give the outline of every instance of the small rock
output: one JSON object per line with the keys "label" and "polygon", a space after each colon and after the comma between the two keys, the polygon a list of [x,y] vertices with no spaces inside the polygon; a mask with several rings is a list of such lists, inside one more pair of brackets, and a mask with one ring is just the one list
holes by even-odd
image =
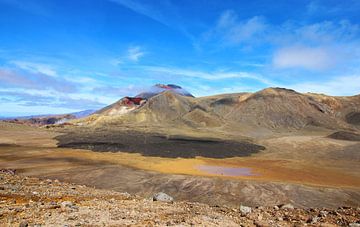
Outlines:
{"label": "small rock", "polygon": [[323,217],[326,217],[328,213],[327,211],[320,211],[320,215]]}
{"label": "small rock", "polygon": [[131,196],[128,192],[125,192],[121,194],[127,198],[130,198]]}
{"label": "small rock", "polygon": [[173,197],[170,196],[165,193],[161,192],[158,193],[153,196],[153,201],[169,202],[173,202]]}
{"label": "small rock", "polygon": [[349,227],[360,227],[360,224],[358,223],[351,223],[350,222]]}
{"label": "small rock", "polygon": [[273,208],[276,210],[279,210],[279,207],[275,205]]}
{"label": "small rock", "polygon": [[74,204],[70,201],[65,201],[61,203],[61,207],[65,208],[66,207],[72,207]]}
{"label": "small rock", "polygon": [[313,217],[311,221],[311,224],[316,224],[318,222],[319,218],[320,217]]}
{"label": "small rock", "polygon": [[240,211],[242,215],[244,215],[248,214],[252,212],[252,208],[250,207],[245,206],[241,205],[240,207]]}
{"label": "small rock", "polygon": [[284,204],[286,205],[282,205],[281,208],[282,209],[288,209],[293,210],[294,208],[295,207],[291,204]]}
{"label": "small rock", "polygon": [[28,227],[28,222],[26,221],[22,221],[19,226],[20,227]]}
{"label": "small rock", "polygon": [[254,225],[258,227],[266,227],[271,226],[267,223],[262,221],[254,221]]}

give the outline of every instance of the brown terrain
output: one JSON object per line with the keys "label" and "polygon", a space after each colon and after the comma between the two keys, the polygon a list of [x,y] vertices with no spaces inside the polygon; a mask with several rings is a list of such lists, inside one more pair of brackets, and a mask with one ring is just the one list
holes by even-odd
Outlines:
{"label": "brown terrain", "polygon": [[[121,192],[125,192],[146,198],[158,192],[164,192],[175,198],[176,204],[170,209],[179,209],[189,203],[184,201],[206,203],[204,212],[218,212],[225,208],[231,217],[224,225],[236,225],[242,222],[255,224],[252,218],[246,222],[237,210],[240,204],[253,207],[265,207],[266,212],[257,209],[254,214],[277,212],[273,210],[273,206],[281,204],[291,204],[296,207],[295,211],[305,215],[312,214],[310,208],[325,208],[344,216],[337,208],[344,206],[353,208],[349,210],[355,219],[349,219],[345,222],[328,221],[333,224],[346,225],[359,220],[360,190],[360,95],[348,97],[333,97],[316,94],[302,94],[291,90],[278,88],[269,88],[255,93],[238,93],[196,98],[166,91],[151,97],[140,103],[130,102],[124,99],[85,118],[74,120],[65,125],[60,125],[44,128],[32,127],[16,124],[0,123],[0,168],[5,169],[16,169],[18,175],[45,178]],[[202,221],[193,224],[218,225],[222,223]],[[190,220],[196,216],[189,211]],[[138,203],[145,207],[154,205]],[[289,225],[294,222],[287,222],[282,225]],[[150,221],[156,219],[151,215]],[[167,224],[160,221],[158,225]],[[144,224],[135,220],[138,225]],[[223,207],[211,207],[207,205]],[[127,224],[121,222],[115,224]]]}
{"label": "brown terrain", "polygon": [[58,180],[42,179],[16,176],[11,173],[0,173],[0,225],[19,226],[156,226],[260,226],[352,226],[358,226],[360,208],[343,207],[336,209],[299,209],[287,204],[271,207],[259,207],[253,208],[242,206],[235,208],[224,206],[211,206],[199,203],[187,202],[170,202],[155,201],[151,198],[146,199],[126,193],[90,188],[85,186],[59,182]]}

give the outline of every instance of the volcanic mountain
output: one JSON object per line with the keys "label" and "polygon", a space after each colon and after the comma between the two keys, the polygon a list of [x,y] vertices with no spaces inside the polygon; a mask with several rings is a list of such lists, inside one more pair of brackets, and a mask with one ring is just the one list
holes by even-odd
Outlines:
{"label": "volcanic mountain", "polygon": [[335,129],[356,131],[360,129],[360,95],[345,97],[336,97],[310,93],[303,94],[290,89],[278,88],[269,88],[253,93],[243,93],[225,94],[196,98],[177,85],[155,85],[150,92],[145,92],[133,97],[126,97],[86,118],[82,123],[93,124],[124,124],[157,125],[163,127],[170,126],[193,128],[213,128],[221,131],[240,132],[249,131],[265,133],[267,132],[297,130],[311,128]]}
{"label": "volcanic mountain", "polygon": [[187,91],[181,87],[173,84],[163,85],[165,84],[157,84],[139,94],[134,97],[125,97],[114,103],[96,112],[96,114],[112,116],[113,115],[121,115],[132,111],[140,107],[153,97],[165,92],[169,91],[180,96],[195,97]]}

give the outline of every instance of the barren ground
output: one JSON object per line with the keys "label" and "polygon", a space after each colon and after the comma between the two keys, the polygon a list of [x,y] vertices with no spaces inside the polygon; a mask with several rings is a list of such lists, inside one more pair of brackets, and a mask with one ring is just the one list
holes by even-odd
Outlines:
{"label": "barren ground", "polygon": [[[255,206],[272,205],[289,202],[299,207],[337,207],[342,205],[359,206],[360,198],[359,142],[353,141],[334,140],[323,135],[298,136],[294,135],[259,140],[255,142],[267,148],[251,156],[220,159],[199,157],[191,158],[167,158],[143,156],[137,153],[112,152],[95,152],[87,150],[64,148],[56,148],[57,141],[53,138],[61,134],[48,130],[8,124],[1,124],[0,137],[0,168],[13,168],[18,170],[19,174],[24,175],[55,179],[124,192],[134,193],[143,196],[148,196],[160,191],[164,191],[173,196],[178,200],[187,200],[214,204],[225,204],[229,206],[237,207],[240,203]],[[209,173],[199,170],[199,165],[239,168],[249,168],[254,175],[248,176],[225,176],[221,173],[217,174]]]}

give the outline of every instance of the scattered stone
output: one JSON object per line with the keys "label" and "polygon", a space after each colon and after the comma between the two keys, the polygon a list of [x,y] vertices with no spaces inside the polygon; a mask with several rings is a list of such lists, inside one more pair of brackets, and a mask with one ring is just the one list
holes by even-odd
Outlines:
{"label": "scattered stone", "polygon": [[[321,210],[317,208],[311,209],[294,209],[293,205],[288,205],[269,207],[252,207],[242,206],[235,208],[222,205],[210,206],[205,204],[188,202],[154,203],[138,196],[124,197],[125,193],[90,188],[60,182],[56,184],[41,184],[42,181],[35,178],[27,178],[27,180],[22,176],[0,173],[3,179],[0,183],[0,187],[5,187],[1,194],[5,196],[0,199],[0,226],[27,226],[110,226],[164,226],[168,225],[177,226],[270,226],[341,226],[360,227],[360,208],[349,207],[345,208]],[[174,198],[164,193],[157,193],[152,200],[159,201],[172,202]],[[19,189],[15,191],[11,191],[12,186]],[[37,196],[33,197],[33,192],[38,192]],[[76,190],[71,189],[76,186]]]}
{"label": "scattered stone", "polygon": [[252,212],[252,208],[250,207],[241,205],[240,207],[240,211],[242,215],[246,215]]}
{"label": "scattered stone", "polygon": [[153,201],[169,202],[173,202],[173,197],[170,196],[165,193],[161,192],[158,193],[153,196]]}
{"label": "scattered stone", "polygon": [[3,173],[11,175],[15,175],[16,174],[16,170],[14,169],[0,169],[0,173]]}
{"label": "scattered stone", "polygon": [[320,217],[313,217],[311,221],[311,224],[316,224],[318,222],[319,218]]}
{"label": "scattered stone", "polygon": [[66,207],[70,207],[70,208],[75,205],[70,201],[65,201],[61,203],[61,207],[66,208]]}
{"label": "scattered stone", "polygon": [[281,209],[286,209],[293,210],[294,208],[295,207],[291,204],[286,204],[284,205],[283,206],[282,204]]}
{"label": "scattered stone", "polygon": [[328,213],[327,211],[320,211],[320,215],[323,217],[326,217]]}
{"label": "scattered stone", "polygon": [[19,226],[20,227],[28,227],[28,222],[26,221],[22,221]]}

